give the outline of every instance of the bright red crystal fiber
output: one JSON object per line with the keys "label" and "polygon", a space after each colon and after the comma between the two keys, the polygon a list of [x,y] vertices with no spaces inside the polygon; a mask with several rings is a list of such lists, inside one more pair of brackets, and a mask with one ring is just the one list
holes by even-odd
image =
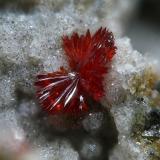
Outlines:
{"label": "bright red crystal fiber", "polygon": [[101,27],[94,35],[91,35],[89,29],[85,35],[79,35],[76,33],[72,33],[71,37],[63,36],[63,47],[68,59],[71,70],[70,73],[61,67],[60,71],[49,73],[41,74],[37,76],[37,80],[35,83],[37,90],[37,97],[43,109],[52,114],[57,114],[61,113],[62,114],[77,115],[82,114],[89,110],[90,107],[88,103],[88,99],[92,99],[96,101],[100,100],[104,94],[103,84],[104,76],[108,72],[108,67],[113,57],[116,52],[116,47],[115,47],[113,34],[104,28]]}

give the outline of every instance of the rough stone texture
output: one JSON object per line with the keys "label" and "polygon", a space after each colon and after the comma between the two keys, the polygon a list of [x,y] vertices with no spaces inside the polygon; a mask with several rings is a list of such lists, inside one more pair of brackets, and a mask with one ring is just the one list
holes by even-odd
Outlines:
{"label": "rough stone texture", "polygon": [[[152,108],[147,104],[143,102],[135,101],[136,102],[131,101],[133,102],[128,102],[118,107],[119,108],[113,107],[111,111],[115,119],[117,128],[119,132],[119,134],[118,138],[119,142],[118,144],[112,152],[111,157],[110,155],[110,160],[114,160],[125,159],[123,160],[134,159],[139,160],[144,159],[148,160],[152,159],[155,160],[159,159],[159,149],[157,149],[159,144],[159,127],[160,129],[158,122],[159,117],[158,112],[159,114],[159,109],[155,111],[154,112],[155,116],[149,114],[152,112]],[[151,118],[152,120],[149,119]]]}
{"label": "rough stone texture", "polygon": [[149,66],[153,66],[154,65],[147,61],[146,57],[142,56],[139,52],[133,49],[129,39],[125,37],[126,38],[121,38],[116,40],[116,44],[118,48],[117,53],[117,54],[114,58],[109,74],[106,75],[106,79],[104,83],[106,91],[106,97],[107,102],[105,101],[107,103],[110,105],[120,104],[122,101],[123,103],[126,98],[126,95],[131,93],[127,91],[130,90],[129,81],[133,76],[134,75],[143,73],[146,68],[149,68]]}
{"label": "rough stone texture", "polygon": [[16,114],[14,110],[8,110],[8,111],[4,113],[0,113],[0,120],[1,118],[0,125],[1,130],[0,135],[0,145],[4,145],[1,147],[7,148],[7,149],[12,151],[13,150],[18,150],[19,146],[20,148],[21,143],[23,143],[25,136],[23,129],[21,128],[20,127],[18,123]]}
{"label": "rough stone texture", "polygon": [[88,131],[89,132],[95,132],[100,129],[101,126],[104,119],[104,115],[100,112],[96,113],[91,113],[88,115],[89,116],[85,118],[82,123],[83,123],[83,125],[84,129]]}
{"label": "rough stone texture", "polygon": [[[117,40],[118,52],[117,56],[115,58],[115,62],[112,67],[111,72],[111,76],[110,77],[106,82],[106,98],[109,99],[109,104],[112,104],[111,112],[115,120],[116,125],[119,133],[118,140],[118,144],[113,151],[109,159],[112,160],[129,160],[127,159],[139,160],[143,159],[150,160],[150,159],[157,160],[157,156],[159,159],[159,154],[155,145],[160,144],[156,140],[150,141],[148,135],[147,139],[143,134],[147,133],[152,134],[153,139],[157,137],[159,126],[153,126],[153,121],[150,129],[146,133],[145,127],[148,122],[144,119],[147,119],[147,116],[152,109],[151,104],[152,96],[147,97],[148,89],[151,91],[151,95],[153,95],[155,91],[151,83],[150,85],[146,85],[148,88],[144,89],[143,94],[139,93],[142,90],[138,89],[148,83],[148,76],[151,72],[147,72],[148,75],[142,77],[142,84],[141,81],[141,77],[136,83],[136,87],[132,90],[130,84],[133,79],[134,75],[144,75],[146,68],[148,71],[150,67],[156,69],[156,65],[160,63],[158,62],[151,61],[133,49],[128,39],[124,38],[126,39],[121,39]],[[155,107],[158,108],[158,103],[157,105],[155,101]],[[155,111],[158,115],[159,108]],[[107,84],[109,83],[107,81],[111,82],[109,87]],[[135,89],[138,91],[133,95]],[[156,83],[156,77],[153,82]],[[115,78],[115,75],[117,75],[118,79]],[[150,89],[151,85],[153,89]],[[159,93],[157,97],[160,97]],[[150,154],[152,149],[152,155]],[[154,73],[152,76],[154,77]],[[150,145],[146,144],[149,143]]]}
{"label": "rough stone texture", "polygon": [[88,159],[92,159],[90,160],[94,159],[95,159],[95,158],[100,156],[101,153],[102,155],[102,150],[101,145],[97,142],[91,139],[86,139],[88,140],[85,140],[83,144],[80,152],[83,158]]}
{"label": "rough stone texture", "polygon": [[135,140],[131,138],[132,134],[132,130],[133,120],[136,113],[136,110],[140,108],[140,106],[142,110],[146,110],[143,108],[147,106],[142,106],[142,107],[135,103],[131,102],[131,104],[127,103],[120,106],[118,108],[114,107],[112,108],[112,112],[114,116],[116,122],[117,128],[119,132],[119,138],[118,136],[119,141],[118,145],[117,145],[112,154],[110,157],[110,160],[116,160],[122,159],[126,160],[130,159],[132,160],[136,159],[138,160],[145,159],[144,154],[144,152],[142,152],[140,145],[134,141]]}
{"label": "rough stone texture", "polygon": [[65,141],[60,141],[62,140],[52,143],[54,144],[49,144],[45,146],[40,148],[39,151],[40,152],[39,156],[41,160],[55,160],[59,159],[64,160],[71,160],[69,159],[78,160],[79,158],[79,156],[77,152],[72,148],[70,144]]}
{"label": "rough stone texture", "polygon": [[[144,145],[143,136],[138,144],[136,138],[131,138],[134,124],[137,124],[135,113],[141,113],[137,110],[140,104],[136,104],[134,98],[131,93],[129,84],[133,75],[143,73],[148,66],[153,66],[153,63],[132,48],[129,38],[118,38],[124,32],[124,24],[132,14],[133,9],[137,2],[128,0],[87,0],[74,1],[72,0],[42,0],[38,1],[30,0],[19,0],[13,1],[9,0],[5,1],[0,0],[1,5],[0,10],[0,90],[0,126],[1,130],[0,135],[0,148],[4,149],[16,160],[58,160],[99,159],[106,160],[110,153],[110,160],[126,160],[130,159],[139,160],[143,159],[147,154],[141,149]],[[109,73],[106,77],[104,84],[106,91],[106,95],[102,103],[107,108],[112,107],[111,111],[113,115],[113,118],[109,111],[92,113],[81,122],[71,127],[68,121],[64,124],[64,119],[60,117],[47,117],[41,110],[35,100],[33,82],[37,73],[45,71],[49,72],[57,70],[61,65],[68,67],[61,45],[61,36],[64,34],[69,34],[75,31],[83,34],[89,27],[93,32],[102,25],[106,26],[112,30],[116,36],[116,44],[118,49]],[[157,130],[153,124],[145,130],[137,130],[144,134]],[[140,106],[144,109],[143,116],[147,115],[151,109],[147,100],[147,105]],[[141,124],[138,120],[139,126],[143,126],[145,123],[142,118]],[[119,141],[112,153],[111,150],[117,142],[117,137]],[[15,150],[13,148],[19,148],[21,154]],[[147,148],[156,150],[152,145]],[[2,155],[3,151],[0,150],[0,159]],[[160,143],[154,141],[154,145]],[[120,135],[117,136],[117,129]],[[159,152],[155,152],[158,156]],[[113,121],[114,116],[115,122]]]}

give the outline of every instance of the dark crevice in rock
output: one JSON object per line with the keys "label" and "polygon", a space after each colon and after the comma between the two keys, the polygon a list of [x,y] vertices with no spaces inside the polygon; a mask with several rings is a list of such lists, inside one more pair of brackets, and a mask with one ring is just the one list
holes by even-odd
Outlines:
{"label": "dark crevice in rock", "polygon": [[[145,125],[144,130],[150,130],[154,128],[157,129],[155,128],[160,129],[160,110],[156,109],[153,109],[146,117],[145,121]],[[159,136],[160,138],[160,134],[159,132]]]}
{"label": "dark crevice in rock", "polygon": [[[28,57],[27,61],[20,64],[18,64],[10,59],[4,56],[0,56],[0,73],[3,75],[7,75],[13,79],[14,79],[15,76],[17,78],[15,79],[22,80],[28,78],[33,79],[36,74],[41,70],[42,70],[43,66],[41,64],[40,66],[41,62],[40,60],[33,57]],[[26,73],[27,77],[26,78],[21,75],[24,73]]]}
{"label": "dark crevice in rock", "polygon": [[33,93],[28,93],[20,89],[20,87],[16,87],[18,88],[15,90],[17,101],[19,102],[24,99],[28,99],[29,100],[33,99],[34,95]]}
{"label": "dark crevice in rock", "polygon": [[160,110],[158,109],[152,109],[149,113],[145,113],[145,112],[142,114],[141,115],[139,110],[139,115],[136,115],[137,119],[135,123],[134,125],[133,123],[133,127],[132,132],[134,137],[137,138],[141,138],[143,137],[149,140],[151,139],[155,140],[154,139],[160,138],[160,131],[159,133],[160,125]]}
{"label": "dark crevice in rock", "polygon": [[2,10],[7,9],[11,9],[13,11],[23,11],[27,13],[30,11],[37,5],[38,1],[39,0],[0,0],[0,9]]}
{"label": "dark crevice in rock", "polygon": [[160,94],[160,80],[156,83],[155,88]]}
{"label": "dark crevice in rock", "polygon": [[11,69],[11,68],[14,69],[15,67],[15,63],[11,61],[11,60],[4,56],[0,56],[0,73],[3,75],[7,75]]}
{"label": "dark crevice in rock", "polygon": [[[32,58],[31,58],[25,63],[16,65],[14,69],[12,71],[10,68],[11,73],[11,77],[16,77],[15,84],[15,92],[16,98],[18,103],[24,100],[33,100],[35,97],[34,85],[34,81],[36,77],[36,74],[43,68],[40,64],[40,61],[36,59]],[[25,73],[25,78],[23,74],[23,73]]]}

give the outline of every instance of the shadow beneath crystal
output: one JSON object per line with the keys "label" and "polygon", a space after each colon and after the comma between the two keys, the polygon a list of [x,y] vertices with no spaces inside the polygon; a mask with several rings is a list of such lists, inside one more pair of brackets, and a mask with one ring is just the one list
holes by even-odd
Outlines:
{"label": "shadow beneath crystal", "polygon": [[[105,109],[104,108],[100,103],[97,103],[96,106],[98,109],[93,110],[88,114],[83,117],[78,118],[78,119],[66,117],[61,117],[56,115],[54,116],[48,116],[41,112],[37,117],[38,118],[42,119],[38,127],[40,132],[45,136],[48,142],[52,142],[58,139],[63,139],[69,141],[78,153],[81,153],[81,150],[83,142],[89,139],[91,139],[99,143],[102,148],[102,151],[100,156],[91,159],[94,160],[108,160],[109,153],[118,142],[118,132],[113,118],[109,110]],[[88,131],[83,127],[83,121],[89,114],[93,114],[96,113],[102,113],[103,115],[103,120],[101,126],[96,132]],[[80,160],[84,160],[87,159],[80,154]],[[44,117],[46,118],[41,118]]]}
{"label": "shadow beneath crystal", "polygon": [[[19,114],[20,118],[19,121],[26,134],[27,138],[28,141],[32,143],[42,137],[46,137],[45,138],[46,143],[51,143],[56,141],[57,140],[67,140],[80,155],[80,159],[82,160],[86,160],[86,159],[81,153],[82,147],[84,142],[88,140],[92,140],[99,143],[101,147],[101,153],[98,157],[93,157],[92,160],[108,160],[109,154],[110,152],[113,148],[118,142],[118,132],[113,118],[109,110],[98,102],[92,101],[92,100],[87,103],[92,107],[90,107],[90,111],[84,115],[75,117],[71,116],[59,115],[48,115],[43,111],[42,111],[37,103],[36,107],[37,107],[39,111],[34,115],[27,115],[27,117],[24,117]],[[83,120],[92,114],[96,114],[97,113],[101,113],[103,118],[103,119],[100,126],[96,131],[88,130],[84,127],[83,122]],[[17,113],[19,112],[19,108],[23,102],[24,101],[28,101],[35,102],[35,100],[34,95],[26,93],[21,90],[16,90],[17,96],[19,102],[17,105]],[[33,136],[32,130],[36,130],[36,132]],[[29,107],[32,108],[32,106]]]}

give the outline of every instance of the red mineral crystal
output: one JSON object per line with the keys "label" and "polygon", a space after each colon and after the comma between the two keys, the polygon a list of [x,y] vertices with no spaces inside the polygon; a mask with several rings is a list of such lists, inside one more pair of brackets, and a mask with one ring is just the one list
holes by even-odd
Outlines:
{"label": "red mineral crystal", "polygon": [[63,42],[63,46],[66,56],[67,54],[69,65],[72,71],[68,71],[61,67],[60,71],[50,73],[40,74],[37,76],[37,80],[35,83],[37,90],[37,97],[42,107],[46,111],[51,114],[57,114],[78,115],[87,112],[90,108],[88,101],[89,99],[93,99],[95,101],[99,101],[103,97],[104,93],[103,85],[104,75],[107,73],[109,65],[116,51],[113,34],[104,28],[101,27],[95,34],[91,35],[90,31],[88,30],[85,35],[78,35],[78,33],[72,33],[71,37],[65,36],[62,37]]}

